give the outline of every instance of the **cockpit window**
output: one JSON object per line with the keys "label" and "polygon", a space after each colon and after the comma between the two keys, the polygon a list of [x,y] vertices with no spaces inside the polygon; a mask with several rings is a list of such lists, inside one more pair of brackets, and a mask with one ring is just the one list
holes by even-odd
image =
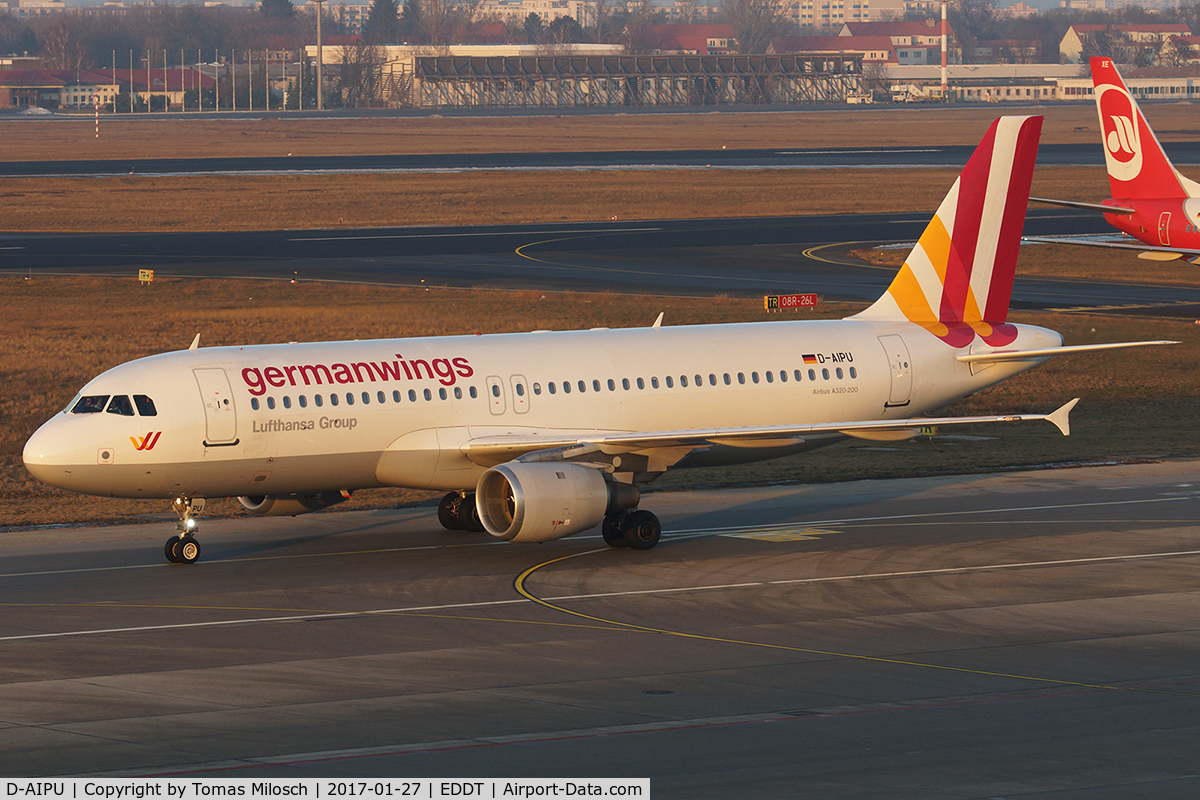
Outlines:
{"label": "cockpit window", "polygon": [[80,414],[91,413],[99,413],[103,411],[109,398],[108,394],[101,396],[85,396],[81,397],[72,409],[72,413]]}
{"label": "cockpit window", "polygon": [[133,397],[134,404],[136,405],[138,412],[141,416],[156,416],[156,408],[152,399],[145,395],[139,395],[135,394]]}
{"label": "cockpit window", "polygon": [[125,416],[134,416],[133,407],[128,396],[122,395],[113,396],[107,408],[107,413]]}

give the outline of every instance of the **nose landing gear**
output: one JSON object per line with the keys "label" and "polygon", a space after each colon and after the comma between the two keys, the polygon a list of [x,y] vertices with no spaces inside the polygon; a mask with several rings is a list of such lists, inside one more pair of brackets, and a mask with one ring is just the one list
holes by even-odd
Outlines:
{"label": "nose landing gear", "polygon": [[177,525],[177,534],[168,539],[164,546],[164,555],[169,562],[187,564],[194,563],[200,556],[201,548],[194,534],[197,526],[195,517],[204,511],[205,499],[180,496],[173,500],[172,507],[181,519]]}

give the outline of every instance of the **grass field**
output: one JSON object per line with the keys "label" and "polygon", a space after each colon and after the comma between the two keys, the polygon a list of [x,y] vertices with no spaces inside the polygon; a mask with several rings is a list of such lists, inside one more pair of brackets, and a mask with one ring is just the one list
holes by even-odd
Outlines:
{"label": "grass field", "polygon": [[[760,300],[700,299],[371,287],[208,280],[159,281],[145,288],[132,279],[7,279],[0,282],[0,305],[6,309],[6,323],[0,330],[0,380],[7,389],[0,397],[0,526],[105,519],[114,520],[167,512],[166,502],[85,498],[41,485],[29,478],[19,460],[24,441],[38,425],[59,410],[87,380],[107,368],[137,357],[186,346],[198,331],[204,345],[326,339],[647,325],[663,310],[668,324],[765,320]],[[1195,426],[1200,400],[1192,390],[1200,355],[1200,327],[1187,322],[1084,315],[1020,314],[1014,318],[1064,331],[1070,344],[1146,338],[1176,338],[1186,343],[1173,347],[1063,358],[952,406],[951,413],[1046,412],[1076,395],[1083,399],[1072,418],[1073,435],[1065,440],[1047,425],[994,426],[970,433],[982,438],[937,437],[895,444],[855,442],[806,455],[750,466],[669,473],[655,487],[794,481],[811,482],[972,471],[1066,462],[1200,454],[1200,435]],[[361,492],[342,509],[429,499],[437,495],[396,489]],[[811,316],[842,317],[858,307],[827,305]],[[210,504],[213,514],[238,513],[233,500]]]}
{"label": "grass field", "polygon": [[[11,178],[0,185],[0,231],[188,231],[520,223],[620,219],[717,218],[776,215],[926,211],[932,214],[958,173],[953,169],[805,170],[687,170],[608,172],[496,172],[488,173],[285,176],[219,176],[72,178]],[[1095,202],[1109,195],[1103,169],[1043,168],[1035,172],[1034,195]]]}
{"label": "grass field", "polygon": [[[927,146],[933,144],[975,144],[992,120],[1003,114],[1044,114],[1043,142],[1097,142],[1097,113],[1091,103],[1008,108],[994,107],[885,106],[828,111],[793,111],[569,115],[363,118],[275,118],[215,120],[192,118],[102,116],[97,140],[91,114],[44,117],[0,116],[0,161],[204,157],[268,157],[410,153],[533,152],[800,147]],[[1152,104],[1144,108],[1161,141],[1194,137],[1197,129],[1195,109],[1189,104]]]}

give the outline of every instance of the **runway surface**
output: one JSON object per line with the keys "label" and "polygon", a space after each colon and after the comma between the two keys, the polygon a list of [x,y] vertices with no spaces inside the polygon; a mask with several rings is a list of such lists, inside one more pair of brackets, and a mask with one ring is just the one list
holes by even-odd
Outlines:
{"label": "runway surface", "polygon": [[[459,172],[484,171],[681,169],[783,169],[963,167],[976,145],[950,146],[851,148],[803,148],[668,150],[537,153],[396,154],[341,156],[294,156],[218,158],[84,160],[0,162],[0,176],[61,176],[263,174],[395,172]],[[1041,143],[1037,159],[1041,166],[1104,166],[1103,151],[1098,141],[1090,144]],[[1176,165],[1200,164],[1200,142],[1166,142],[1163,147]]]}
{"label": "runway surface", "polygon": [[643,502],[664,520],[664,541],[653,551],[610,550],[593,534],[535,546],[493,543],[484,535],[441,532],[432,508],[204,522],[202,562],[188,567],[163,563],[160,546],[172,524],[0,533],[0,775],[122,774],[219,776],[650,777],[655,797],[1194,797],[1200,790],[1200,613],[1199,464],[1178,462],[965,477],[653,494]]}
{"label": "runway surface", "polygon": [[[926,213],[695,220],[610,221],[467,227],[415,227],[207,233],[0,234],[0,274],[27,276],[72,274],[131,275],[141,268],[152,268],[159,277],[224,277],[510,289],[584,291],[699,296],[751,296],[795,292],[818,292],[825,300],[872,301],[883,293],[896,272],[846,258],[847,243],[914,242],[929,220]],[[1129,283],[1018,278],[1012,304],[1019,308],[1130,308],[1140,312],[1194,316],[1200,301],[1199,289],[1137,283],[1139,262],[1131,256]],[[1111,232],[1100,215],[1063,209],[1030,209],[1025,235],[1103,234]]]}

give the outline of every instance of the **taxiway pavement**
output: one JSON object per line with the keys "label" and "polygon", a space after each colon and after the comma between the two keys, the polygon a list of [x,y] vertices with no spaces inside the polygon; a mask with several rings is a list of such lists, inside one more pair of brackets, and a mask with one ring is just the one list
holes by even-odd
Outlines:
{"label": "taxiway pavement", "polygon": [[190,567],[163,563],[160,546],[172,524],[0,532],[0,775],[416,776],[650,776],[655,797],[1194,797],[1200,790],[1200,593],[1199,464],[1183,461],[991,475],[651,494],[643,502],[664,520],[664,541],[653,551],[610,550],[593,534],[535,546],[494,543],[487,536],[440,531],[432,508],[210,521],[202,525],[203,561]]}
{"label": "taxiway pavement", "polygon": [[[0,162],[0,176],[15,177],[128,175],[296,174],[301,173],[339,174],[383,172],[461,172],[484,171],[688,169],[822,169],[835,168],[962,167],[974,151],[975,145],[951,146],[844,148],[798,148],[494,153],[345,155],[153,159],[127,159]],[[1087,144],[1042,143],[1037,157],[1041,166],[1104,166],[1102,146],[1098,142]],[[1176,165],[1200,164],[1200,142],[1166,142],[1163,147]]]}
{"label": "taxiway pavement", "polygon": [[[827,300],[874,301],[886,290],[896,271],[844,258],[845,243],[913,242],[928,223],[927,213],[721,219],[579,222],[524,225],[195,233],[0,234],[0,274],[27,276],[74,274],[131,275],[141,268],[153,268],[159,277],[224,277],[434,286],[711,296],[721,294],[748,296],[817,291]],[[1132,266],[1130,283],[1018,278],[1011,301],[1017,308],[1133,308],[1194,317],[1200,304],[1200,288],[1136,283],[1136,267]],[[1103,234],[1111,232],[1100,215],[1063,209],[1031,209],[1024,228],[1027,235]]]}

